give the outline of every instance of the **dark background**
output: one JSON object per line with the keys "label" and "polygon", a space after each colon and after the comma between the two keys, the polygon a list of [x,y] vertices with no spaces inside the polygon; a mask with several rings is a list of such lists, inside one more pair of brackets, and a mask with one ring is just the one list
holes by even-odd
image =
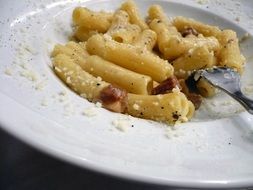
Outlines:
{"label": "dark background", "polygon": [[0,129],[0,190],[70,190],[83,190],[87,189],[92,190],[154,190],[166,190],[172,188],[164,187],[157,187],[145,184],[136,183],[111,177],[80,168],[58,160],[42,153],[34,149],[8,134]]}
{"label": "dark background", "polygon": [[68,189],[75,190],[126,190],[166,190],[177,189],[170,187],[160,187],[144,184],[124,180],[100,174],[74,166],[51,157],[34,149],[13,137],[0,129],[0,190],[70,190]]}

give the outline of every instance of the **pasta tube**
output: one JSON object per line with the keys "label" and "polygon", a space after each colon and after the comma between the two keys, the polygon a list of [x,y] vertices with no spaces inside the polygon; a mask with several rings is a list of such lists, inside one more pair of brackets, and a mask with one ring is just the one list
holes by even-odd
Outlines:
{"label": "pasta tube", "polygon": [[71,49],[65,46],[61,45],[57,44],[59,45],[56,45],[53,51],[51,56],[54,57],[55,57],[60,54],[63,54],[68,56],[76,62],[85,62],[85,58],[81,56],[77,53],[75,52]]}
{"label": "pasta tube", "polygon": [[161,6],[159,5],[152,5],[151,7],[150,5],[148,12],[150,22],[151,21],[155,19],[157,19],[166,24],[170,24],[169,23],[167,16],[164,12]]}
{"label": "pasta tube", "polygon": [[97,56],[83,56],[83,49],[77,43],[73,42],[69,42],[66,46],[56,45],[53,54],[54,57],[60,54],[64,54],[70,57],[76,64],[80,65],[82,69],[96,77],[100,76],[103,80],[116,85],[126,90],[131,93],[142,94],[150,94],[153,86],[153,82],[151,77],[144,75],[139,74],[129,70],[116,65],[110,62],[106,61],[101,58]]}
{"label": "pasta tube", "polygon": [[100,35],[94,35],[88,40],[86,45],[88,53],[92,55],[97,55],[120,66],[138,73],[150,76],[154,81],[160,82],[164,80],[173,75],[174,70],[172,66],[166,61],[153,54],[152,52],[146,50],[146,51],[141,48],[127,44],[119,43],[104,36]]}
{"label": "pasta tube", "polygon": [[[205,68],[212,68],[216,65],[233,68],[241,73],[243,72],[245,59],[241,54],[237,37],[235,32],[231,30],[221,30],[217,27],[202,23],[185,17],[179,16],[170,21],[160,5],[153,5],[149,7],[147,24],[141,17],[139,11],[133,0],[127,0],[115,13],[97,12],[81,7],[75,8],[72,15],[73,22],[75,26],[74,37],[79,43],[71,41],[64,45],[57,44],[52,53],[53,70],[64,83],[81,96],[92,102],[100,102],[105,109],[120,113],[126,113],[136,117],[166,122],[171,124],[188,121],[199,107],[202,101],[202,97],[210,97],[216,94],[215,88],[202,78],[197,79],[196,85],[190,84],[191,80],[186,80],[193,71]],[[167,61],[173,61],[172,65]]]}
{"label": "pasta tube", "polygon": [[59,78],[63,81],[72,89],[76,92],[83,97],[88,99],[90,101],[95,101],[99,98],[100,94],[100,93],[105,87],[109,86],[109,83],[102,81],[100,77],[95,77],[84,71],[79,65],[75,64],[74,60],[69,57],[69,56],[62,54],[58,54],[53,60],[53,64],[55,73],[59,76]]}
{"label": "pasta tube", "polygon": [[[184,122],[191,118],[194,112],[194,107],[192,103],[188,101],[184,94],[180,92],[175,92],[163,95],[144,95],[128,94],[126,101],[124,98],[126,96],[121,92],[119,92],[119,89],[112,87],[109,83],[102,81],[100,77],[95,77],[86,72],[78,65],[74,63],[73,59],[66,55],[62,54],[58,54],[53,61],[54,70],[59,77],[72,89],[83,97],[93,102],[102,101],[103,106],[104,106],[108,109],[115,110],[112,106],[117,107],[117,104],[126,104],[126,110],[130,115],[139,117],[161,121],[165,121],[169,123],[180,122]],[[121,99],[121,103],[116,100],[120,99],[120,96],[124,96]],[[125,108],[119,111],[124,112]],[[116,106],[114,103],[108,103],[111,102],[116,102]]]}
{"label": "pasta tube", "polygon": [[77,63],[81,62],[85,62],[85,60],[89,55],[82,47],[83,45],[73,42],[69,42],[64,46],[59,44],[55,45],[54,49],[51,55],[53,57],[57,56],[59,54],[63,54],[68,56],[72,59]]}
{"label": "pasta tube", "polygon": [[74,33],[74,37],[78,40],[84,42],[88,40],[92,35],[97,34],[97,31],[94,31],[86,28],[86,26],[79,26],[81,27],[77,27],[76,31]]}
{"label": "pasta tube", "polygon": [[144,75],[139,74],[129,70],[121,67],[110,62],[104,60],[98,56],[95,55],[88,57],[85,64],[80,65],[84,70],[97,77],[99,76],[105,81],[120,87],[124,89],[128,92],[138,94],[150,94],[151,91],[153,87],[153,82],[151,78],[151,77]]}
{"label": "pasta tube", "polygon": [[216,57],[215,57],[213,52],[209,52],[207,48],[204,46],[202,47],[197,47],[193,49],[192,48],[189,52],[173,61],[173,66],[175,70],[175,75],[180,78],[187,78],[189,75],[189,71],[192,71],[206,68],[210,68],[216,65]]}
{"label": "pasta tube", "polygon": [[86,48],[85,45],[86,47],[85,43],[79,42],[81,43],[77,43],[75,42],[71,41],[67,43],[66,46],[67,47],[73,51],[78,54],[82,57],[85,58],[89,56],[89,55],[85,48]]}
{"label": "pasta tube", "polygon": [[164,121],[170,123],[180,122],[185,122],[189,120],[193,115],[195,110],[194,106],[191,102],[187,100],[186,96],[182,93],[178,91],[179,92],[174,92],[166,94],[160,95],[144,95],[128,94],[128,96],[127,109],[129,114],[138,117],[155,120],[160,121]]}
{"label": "pasta tube", "polygon": [[188,28],[192,28],[196,30],[198,32],[202,34],[207,37],[213,36],[216,37],[220,35],[221,31],[218,27],[205,24],[204,24],[193,19],[188,18],[180,16],[176,16],[178,17],[175,17],[172,23],[178,30],[178,31],[182,32],[186,29]]}
{"label": "pasta tube", "polygon": [[90,30],[92,30],[104,33],[105,32],[109,29],[112,20],[113,14],[109,13],[101,12],[95,12],[83,7],[78,7],[74,9],[72,16],[74,24],[75,24],[78,26],[82,26]]}
{"label": "pasta tube", "polygon": [[219,64],[221,66],[228,67],[236,69],[239,73],[242,73],[244,69],[244,67],[245,59],[243,55],[241,55],[237,37],[235,32],[231,30],[224,30],[218,37],[219,40],[221,44],[221,49],[219,55],[218,54]]}
{"label": "pasta tube", "polygon": [[109,29],[107,32],[107,34],[111,36],[113,40],[114,40],[121,43],[132,43],[137,37],[140,33],[141,32],[141,28],[138,25],[132,24],[129,23],[129,17],[126,11],[118,10],[114,15],[111,27]]}
{"label": "pasta tube", "polygon": [[147,29],[148,29],[148,25],[145,22],[141,17],[139,13],[139,11],[136,5],[133,0],[130,0],[126,1],[126,2],[122,4],[120,9],[126,11],[130,17],[130,23],[138,25],[142,30]]}
{"label": "pasta tube", "polygon": [[204,79],[202,78],[197,82],[196,86],[200,94],[204,97],[211,97],[215,95],[216,91],[214,87],[208,82]]}
{"label": "pasta tube", "polygon": [[134,41],[133,45],[136,46],[143,47],[141,48],[149,50],[151,51],[154,47],[156,44],[157,36],[155,32],[149,29],[145,30],[138,36],[138,38]]}

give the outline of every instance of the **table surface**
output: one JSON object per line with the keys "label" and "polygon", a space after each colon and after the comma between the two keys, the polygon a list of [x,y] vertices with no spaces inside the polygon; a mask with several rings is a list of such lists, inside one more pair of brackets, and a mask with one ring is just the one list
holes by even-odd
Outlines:
{"label": "table surface", "polygon": [[73,189],[77,190],[82,189],[88,189],[95,190],[108,189],[112,190],[116,189],[125,190],[154,190],[173,189],[175,188],[163,187],[155,187],[150,185],[131,182],[107,176],[77,167],[67,163],[58,160],[42,153],[27,145],[3,131],[0,130],[0,187],[1,190],[51,190],[59,189],[62,190]]}
{"label": "table surface", "polygon": [[25,144],[19,140],[13,137],[0,129],[0,190],[54,190],[58,189],[63,190],[72,189],[77,190],[81,189],[98,190],[104,189],[117,190],[166,190],[177,189],[172,187],[161,187],[138,183],[115,178],[77,167],[68,163],[63,162],[49,156]]}

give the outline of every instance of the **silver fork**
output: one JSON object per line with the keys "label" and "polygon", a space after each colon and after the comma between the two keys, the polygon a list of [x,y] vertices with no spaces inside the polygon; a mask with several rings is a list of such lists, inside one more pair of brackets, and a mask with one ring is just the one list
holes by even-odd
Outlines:
{"label": "silver fork", "polygon": [[225,92],[240,103],[250,114],[253,114],[253,100],[250,99],[243,94],[241,90],[240,77],[239,73],[233,70],[233,69],[221,67],[216,68],[199,70],[194,72],[186,81],[186,83],[192,92],[193,91],[197,91],[196,84],[197,82],[201,77],[207,80],[211,85],[224,91]]}

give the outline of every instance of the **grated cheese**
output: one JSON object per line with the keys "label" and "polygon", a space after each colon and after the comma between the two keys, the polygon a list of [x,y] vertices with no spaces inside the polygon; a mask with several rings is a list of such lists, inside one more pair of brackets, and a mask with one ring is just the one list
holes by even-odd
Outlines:
{"label": "grated cheese", "polygon": [[139,105],[135,103],[134,105],[133,103],[133,107],[135,110],[139,110],[140,106]]}
{"label": "grated cheese", "polygon": [[93,117],[97,115],[97,111],[93,108],[89,108],[85,109],[82,113],[84,115],[88,117]]}
{"label": "grated cheese", "polygon": [[207,4],[209,2],[206,0],[197,0],[197,3],[201,5]]}
{"label": "grated cheese", "polygon": [[38,76],[37,75],[34,71],[29,70],[25,70],[20,72],[20,76],[24,77],[29,80],[32,81],[37,81],[38,80]]}
{"label": "grated cheese", "polygon": [[171,90],[173,91],[171,92],[175,93],[179,93],[180,91],[179,87],[177,86]]}
{"label": "grated cheese", "polygon": [[45,88],[46,84],[44,81],[42,81],[38,83],[35,85],[35,90],[39,90],[37,91],[42,90]]}
{"label": "grated cheese", "polygon": [[58,72],[61,73],[63,71],[58,67],[53,68]]}
{"label": "grated cheese", "polygon": [[246,95],[249,95],[253,93],[253,86],[247,86],[243,88],[243,92],[244,91]]}
{"label": "grated cheese", "polygon": [[103,105],[99,102],[96,102],[95,106],[98,108],[101,108],[102,106]]}
{"label": "grated cheese", "polygon": [[70,77],[68,76],[66,80],[67,83],[70,84],[72,83]]}
{"label": "grated cheese", "polygon": [[249,33],[247,31],[241,38],[240,40],[239,38],[239,43],[242,43],[247,40],[251,37]]}
{"label": "grated cheese", "polygon": [[48,100],[45,98],[43,98],[41,102],[41,106],[45,106],[43,107],[48,106]]}
{"label": "grated cheese", "polygon": [[64,108],[65,113],[64,114],[65,116],[69,116],[74,114],[75,112],[75,111],[73,106],[74,105],[69,103],[65,105]]}
{"label": "grated cheese", "polygon": [[10,68],[6,68],[4,72],[5,74],[11,76],[13,74],[11,69]]}
{"label": "grated cheese", "polygon": [[112,125],[114,125],[116,129],[117,129],[122,132],[126,132],[128,128],[129,124],[130,123],[126,120],[122,119],[117,119],[112,121]]}
{"label": "grated cheese", "polygon": [[152,102],[153,105],[158,106],[160,104],[157,102]]}
{"label": "grated cheese", "polygon": [[104,38],[107,40],[112,40],[112,37],[110,35],[106,34],[104,34]]}
{"label": "grated cheese", "polygon": [[59,97],[59,102],[66,102],[68,100],[68,96],[66,91],[61,91],[61,93],[60,91],[58,95]]}

